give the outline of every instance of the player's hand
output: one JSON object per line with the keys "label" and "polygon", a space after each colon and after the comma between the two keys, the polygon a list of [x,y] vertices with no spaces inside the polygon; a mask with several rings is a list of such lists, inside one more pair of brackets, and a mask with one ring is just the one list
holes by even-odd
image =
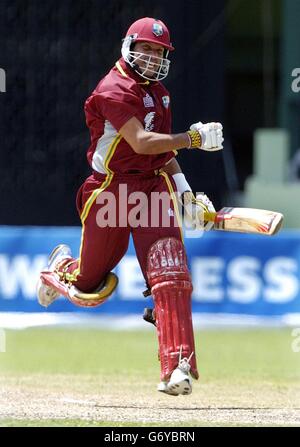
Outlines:
{"label": "player's hand", "polygon": [[[195,199],[196,206],[201,207],[205,210],[203,211],[207,211],[210,213],[216,213],[215,207],[214,206],[210,199],[204,194],[198,194]],[[204,231],[208,231],[212,229],[214,225],[214,222],[208,221],[204,221]]]}
{"label": "player's hand", "polygon": [[208,151],[215,151],[222,150],[223,146],[222,144],[224,140],[223,135],[222,127],[221,123],[217,123],[213,122],[204,124],[202,122],[198,122],[190,125],[190,131],[198,132],[201,137],[201,145],[197,146],[197,137],[194,142],[192,133],[189,133],[191,141],[191,148],[196,147],[203,150]]}
{"label": "player's hand", "polygon": [[212,229],[215,223],[211,221],[205,221],[205,213],[215,213],[216,211],[210,199],[204,194],[198,194],[195,199],[195,195],[191,191],[183,193],[184,214],[184,218],[187,219],[188,224],[194,228],[203,229],[204,231],[208,231]]}

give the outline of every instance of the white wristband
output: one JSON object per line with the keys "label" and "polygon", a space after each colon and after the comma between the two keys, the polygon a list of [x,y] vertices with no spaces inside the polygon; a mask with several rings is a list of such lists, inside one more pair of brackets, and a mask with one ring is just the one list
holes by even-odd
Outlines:
{"label": "white wristband", "polygon": [[179,173],[172,175],[172,176],[175,182],[177,190],[181,195],[185,192],[188,191],[192,191],[192,190],[185,177],[183,173]]}

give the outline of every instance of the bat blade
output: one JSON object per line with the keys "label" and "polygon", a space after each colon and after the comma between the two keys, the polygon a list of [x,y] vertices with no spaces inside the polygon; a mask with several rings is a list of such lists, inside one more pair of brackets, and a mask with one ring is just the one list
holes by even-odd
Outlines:
{"label": "bat blade", "polygon": [[236,232],[270,235],[274,235],[281,229],[283,222],[283,214],[277,212],[266,210],[250,208],[245,208],[225,207],[215,213],[208,213],[211,215],[206,219],[213,221],[215,230],[231,231]]}

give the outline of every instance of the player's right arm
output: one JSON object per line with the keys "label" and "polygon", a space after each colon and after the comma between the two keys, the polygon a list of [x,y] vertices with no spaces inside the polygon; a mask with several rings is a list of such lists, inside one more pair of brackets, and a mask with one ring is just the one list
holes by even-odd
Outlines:
{"label": "player's right arm", "polygon": [[164,153],[185,148],[198,148],[209,151],[219,150],[223,148],[222,143],[223,142],[222,127],[220,123],[209,123],[207,124],[197,123],[191,126],[191,130],[183,133],[175,134],[164,134],[146,131],[141,123],[136,117],[131,117],[119,130],[119,132],[136,153],[146,155],[152,155]]}

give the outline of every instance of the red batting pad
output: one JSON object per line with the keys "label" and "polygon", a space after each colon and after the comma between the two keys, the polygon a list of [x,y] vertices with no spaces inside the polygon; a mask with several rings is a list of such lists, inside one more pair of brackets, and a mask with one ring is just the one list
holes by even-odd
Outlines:
{"label": "red batting pad", "polygon": [[189,271],[187,265],[185,250],[182,242],[174,238],[164,238],[159,240],[151,246],[148,254],[147,271],[147,275],[155,305],[156,318],[161,366],[161,380],[167,380],[173,371],[178,366],[180,349],[182,345],[182,357],[189,357],[194,352],[190,361],[191,369],[191,373],[196,380],[199,376],[197,370],[196,361],[191,306],[192,283]]}

